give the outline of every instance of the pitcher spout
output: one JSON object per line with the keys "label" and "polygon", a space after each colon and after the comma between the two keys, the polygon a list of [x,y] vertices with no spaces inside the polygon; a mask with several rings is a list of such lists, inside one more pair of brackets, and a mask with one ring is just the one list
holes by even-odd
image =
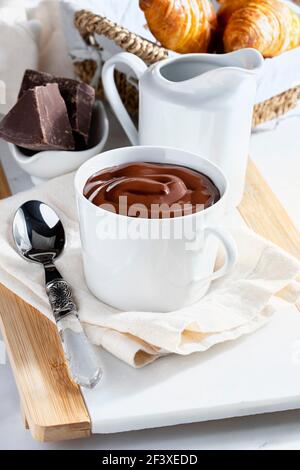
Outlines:
{"label": "pitcher spout", "polygon": [[[156,83],[158,87],[165,87],[168,93],[172,91],[181,92],[187,94],[191,91],[197,89],[205,89],[220,86],[220,77],[227,77],[229,87],[234,86],[234,82],[238,82],[243,80],[250,76],[256,76],[261,69],[264,63],[263,56],[257,50],[250,48],[240,50],[224,54],[188,54],[166,60],[156,64],[151,67],[151,77]],[[232,84],[229,80],[233,80]]]}
{"label": "pitcher spout", "polygon": [[224,66],[237,68],[241,69],[241,71],[253,73],[258,73],[264,64],[264,58],[260,52],[253,48],[245,48],[225,54],[222,56],[224,59]]}

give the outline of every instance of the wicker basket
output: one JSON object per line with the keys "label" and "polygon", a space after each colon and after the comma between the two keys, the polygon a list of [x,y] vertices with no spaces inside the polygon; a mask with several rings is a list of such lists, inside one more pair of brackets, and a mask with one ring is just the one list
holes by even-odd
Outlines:
{"label": "wicker basket", "polygon": [[[96,42],[95,34],[101,35],[113,41],[121,48],[125,51],[130,52],[138,56],[148,64],[154,63],[168,57],[168,51],[159,45],[146,40],[111,21],[106,18],[85,10],[81,10],[75,14],[75,25],[82,37],[88,45],[96,48],[101,52],[101,45]],[[261,103],[255,105],[253,117],[253,127],[273,119],[280,117],[295,107],[300,99],[300,86],[288,90]],[[138,94],[137,85],[129,82],[124,74],[116,71],[115,80],[123,102],[131,117],[136,121],[138,116]],[[93,60],[85,60],[81,62],[75,62],[75,72],[80,79],[85,82],[90,83],[94,76],[97,65]],[[103,88],[100,78],[96,91],[98,97],[103,99]],[[294,3],[300,4],[300,0],[294,0]]]}

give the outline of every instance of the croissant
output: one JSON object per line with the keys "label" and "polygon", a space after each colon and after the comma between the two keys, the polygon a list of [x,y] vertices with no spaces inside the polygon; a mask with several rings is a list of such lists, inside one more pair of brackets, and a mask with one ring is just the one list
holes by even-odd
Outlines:
{"label": "croissant", "polygon": [[218,11],[218,26],[221,27],[225,27],[228,22],[229,19],[234,12],[249,3],[249,0],[218,0],[220,7]]}
{"label": "croissant", "polygon": [[224,26],[223,41],[225,52],[236,50],[247,47],[252,47],[260,51],[264,57],[273,57],[300,45],[300,17],[286,4],[279,0],[223,0],[218,14],[220,24]]}
{"label": "croissant", "polygon": [[216,26],[216,12],[210,0],[139,0],[140,7],[144,12],[149,28],[154,36],[161,44],[165,48],[181,53],[206,52],[210,46]]}

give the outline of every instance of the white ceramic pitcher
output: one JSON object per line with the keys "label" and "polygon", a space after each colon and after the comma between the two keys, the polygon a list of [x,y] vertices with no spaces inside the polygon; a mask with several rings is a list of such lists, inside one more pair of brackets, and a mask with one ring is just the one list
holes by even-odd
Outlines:
{"label": "white ceramic pitcher", "polygon": [[[175,147],[207,157],[222,168],[229,181],[228,207],[237,206],[241,200],[244,187],[253,109],[256,92],[258,72],[264,63],[263,58],[259,52],[253,49],[243,49],[238,51],[223,55],[209,54],[188,54],[164,60],[152,65],[148,68],[142,60],[130,53],[122,53],[115,55],[104,64],[102,76],[105,93],[115,113],[133,145],[154,145]],[[116,66],[122,70],[130,68],[139,80],[139,132],[135,127],[120,99],[114,80],[114,70]]]}

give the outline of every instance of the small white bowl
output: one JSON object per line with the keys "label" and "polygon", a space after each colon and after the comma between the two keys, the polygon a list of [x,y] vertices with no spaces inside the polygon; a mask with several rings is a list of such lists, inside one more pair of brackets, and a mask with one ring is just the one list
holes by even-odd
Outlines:
{"label": "small white bowl", "polygon": [[109,129],[109,124],[106,112],[102,102],[98,101],[95,104],[92,117],[90,141],[92,146],[89,149],[80,151],[42,151],[30,156],[26,155],[22,149],[13,144],[9,143],[9,147],[14,159],[21,168],[31,176],[32,183],[36,185],[55,177],[77,170],[85,161],[94,156],[99,154],[103,149],[107,140]]}

